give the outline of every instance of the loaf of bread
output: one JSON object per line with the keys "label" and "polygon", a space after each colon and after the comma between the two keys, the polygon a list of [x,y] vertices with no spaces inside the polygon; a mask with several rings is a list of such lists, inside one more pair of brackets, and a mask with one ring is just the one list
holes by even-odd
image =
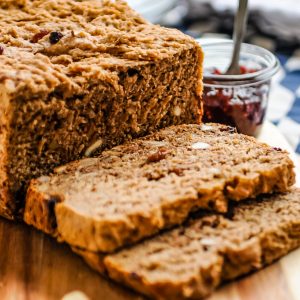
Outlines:
{"label": "loaf of bread", "polygon": [[199,123],[202,115],[200,99],[202,87],[202,51],[194,40],[176,30],[164,28],[148,23],[122,1],[92,0],[88,1],[64,0],[47,1],[43,0],[2,0],[0,4],[0,200],[0,214],[12,219],[21,212],[24,205],[24,194],[30,179],[49,173],[54,167],[82,157],[94,155],[103,149],[111,147],[131,138],[141,136],[171,124]]}
{"label": "loaf of bread", "polygon": [[152,298],[169,300],[190,299],[199,299],[208,295],[222,283],[261,268],[286,254],[300,245],[300,190],[294,189],[289,193],[264,197],[233,205],[230,213],[224,216],[209,214],[194,217],[181,227],[168,232],[130,248],[109,256],[100,255],[80,249],[73,249],[85,259],[90,266],[114,280],[130,287]]}
{"label": "loaf of bread", "polygon": [[182,223],[187,217],[189,213],[200,208],[223,212],[228,211],[228,200],[238,201],[261,194],[287,190],[294,182],[293,164],[286,152],[257,142],[254,138],[239,134],[231,127],[215,124],[206,124],[200,125],[192,124],[168,127],[146,137],[137,139],[103,152],[99,157],[80,160],[57,168],[53,176],[44,176],[31,182],[26,199],[24,220],[35,227],[58,237],[71,245],[94,251],[111,252],[125,245],[129,245],[166,228]]}

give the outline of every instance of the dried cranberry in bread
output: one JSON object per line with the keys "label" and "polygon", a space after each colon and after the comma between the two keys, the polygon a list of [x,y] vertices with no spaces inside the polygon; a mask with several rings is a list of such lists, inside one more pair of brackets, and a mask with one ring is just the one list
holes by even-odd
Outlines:
{"label": "dried cranberry in bread", "polygon": [[261,194],[287,190],[294,182],[293,164],[287,153],[258,142],[254,138],[239,134],[231,127],[215,124],[194,125],[173,126],[161,130],[149,136],[131,141],[104,152],[98,157],[85,159],[57,168],[55,174],[49,177],[45,176],[32,181],[28,191],[24,218],[26,222],[44,231],[54,235],[72,245],[93,251],[110,252],[154,234],[163,229],[182,223],[191,211],[201,208],[222,212],[228,211],[228,200],[238,201]]}
{"label": "dried cranberry in bread", "polygon": [[43,0],[0,0],[0,200],[0,214],[8,218],[13,218],[22,213],[24,202],[24,195],[30,179],[49,173],[54,167],[82,157],[94,155],[104,149],[135,137],[142,136],[167,125],[200,122],[202,113],[200,98],[202,87],[202,52],[199,46],[193,39],[174,29],[168,29],[151,24],[142,18],[123,1],[93,0],[88,1],[64,0],[47,1]]}

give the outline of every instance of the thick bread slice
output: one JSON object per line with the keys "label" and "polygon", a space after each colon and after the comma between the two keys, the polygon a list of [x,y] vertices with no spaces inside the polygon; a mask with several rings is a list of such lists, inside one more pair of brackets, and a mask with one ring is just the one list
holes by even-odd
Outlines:
{"label": "thick bread slice", "polygon": [[28,191],[25,212],[25,222],[54,235],[58,234],[59,238],[72,245],[93,251],[111,252],[123,246],[136,242],[161,230],[183,222],[191,211],[202,208],[223,212],[227,212],[227,203],[230,198],[236,201],[275,191],[286,191],[294,181],[293,164],[286,152],[257,142],[254,138],[238,134],[231,127],[214,124],[173,126],[143,138],[132,141],[104,152],[97,158],[84,159],[59,168],[53,176],[40,178],[32,181]]}
{"label": "thick bread slice", "polygon": [[94,253],[77,249],[73,249],[84,258],[91,267],[117,281],[153,298],[160,299],[198,299],[206,296],[222,283],[247,273],[261,268],[279,258],[300,245],[300,189],[294,189],[289,194],[269,196],[263,199],[247,201],[236,205],[228,216],[214,215],[199,216],[191,220],[179,228],[168,232],[133,247],[105,257]]}

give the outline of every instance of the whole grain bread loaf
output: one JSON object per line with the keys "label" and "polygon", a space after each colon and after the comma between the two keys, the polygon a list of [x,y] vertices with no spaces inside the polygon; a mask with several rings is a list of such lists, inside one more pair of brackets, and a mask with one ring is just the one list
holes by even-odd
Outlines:
{"label": "whole grain bread loaf", "polygon": [[130,287],[152,298],[169,300],[190,299],[199,299],[208,295],[222,283],[261,268],[286,254],[300,245],[300,189],[294,189],[289,193],[264,197],[233,205],[230,214],[224,215],[208,214],[193,217],[182,226],[130,248],[108,256],[100,255],[80,249],[73,249],[84,258],[91,267],[114,280]]}
{"label": "whole grain bread loaf", "polygon": [[12,219],[23,208],[24,194],[30,179],[49,173],[54,167],[82,157],[94,155],[103,149],[111,147],[133,137],[141,136],[171,124],[200,123],[202,113],[200,99],[202,87],[202,51],[194,40],[176,30],[164,28],[151,24],[142,18],[122,1],[92,0],[88,1],[64,0],[47,1],[43,0],[1,0],[0,5],[0,178],[0,214]]}
{"label": "whole grain bread loaf", "polygon": [[293,164],[287,152],[259,143],[253,138],[236,133],[232,127],[215,124],[169,126],[147,137],[134,140],[104,152],[98,158],[88,158],[57,168],[52,176],[44,176],[31,182],[27,195],[24,218],[25,222],[58,237],[69,244],[93,251],[111,252],[125,245],[131,244],[156,233],[160,230],[182,223],[191,211],[203,208],[225,213],[228,209],[228,199],[237,201],[265,193],[277,191],[286,191],[294,182]]}

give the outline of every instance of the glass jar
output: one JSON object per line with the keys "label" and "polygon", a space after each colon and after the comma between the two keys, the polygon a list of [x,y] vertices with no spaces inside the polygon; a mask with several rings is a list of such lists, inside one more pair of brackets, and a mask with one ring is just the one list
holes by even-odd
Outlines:
{"label": "glass jar", "polygon": [[243,44],[241,48],[240,59],[240,64],[243,74],[237,75],[224,75],[230,63],[233,49],[233,42],[229,40],[221,41],[200,41],[205,55],[204,62],[204,76],[203,80],[204,84],[203,98],[204,106],[204,122],[217,122],[233,126],[237,128],[238,132],[254,136],[258,135],[262,126],[265,116],[270,88],[271,80],[274,75],[278,70],[280,65],[278,60],[272,53],[265,49],[254,45],[247,44]]}

